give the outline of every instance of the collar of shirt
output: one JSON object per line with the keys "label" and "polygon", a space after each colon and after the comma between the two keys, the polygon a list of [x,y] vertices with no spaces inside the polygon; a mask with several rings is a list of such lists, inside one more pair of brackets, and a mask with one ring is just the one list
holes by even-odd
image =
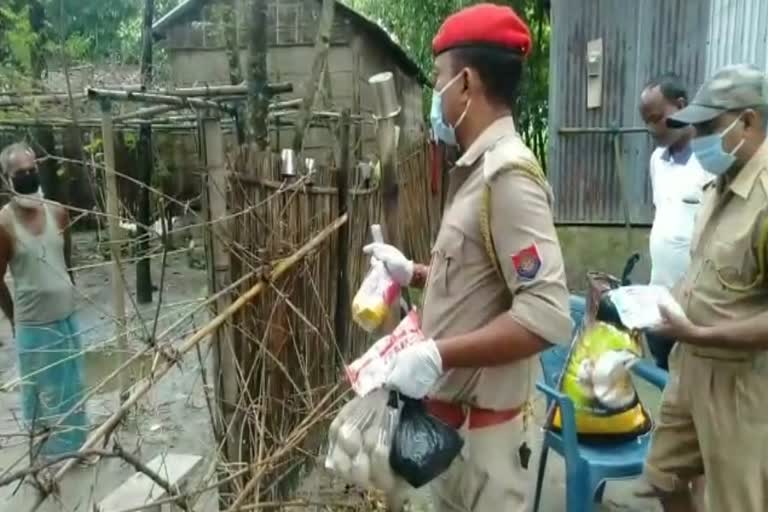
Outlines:
{"label": "collar of shirt", "polygon": [[477,161],[486,151],[492,147],[502,138],[516,131],[514,120],[511,116],[504,116],[491,123],[469,147],[459,159],[456,163],[456,167],[465,167],[474,165]]}
{"label": "collar of shirt", "polygon": [[667,162],[673,162],[679,165],[686,165],[690,159],[693,154],[690,144],[686,144],[685,147],[678,151],[671,151],[671,148],[667,147],[660,156],[661,159]]}
{"label": "collar of shirt", "polygon": [[768,139],[766,139],[756,152],[730,183],[729,188],[737,195],[743,199],[747,199],[750,194],[757,179],[761,172],[767,167],[768,161]]}

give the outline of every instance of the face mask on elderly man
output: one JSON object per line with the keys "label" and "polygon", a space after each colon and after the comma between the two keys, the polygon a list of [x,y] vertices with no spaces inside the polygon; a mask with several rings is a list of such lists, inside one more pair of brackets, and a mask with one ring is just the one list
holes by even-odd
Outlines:
{"label": "face mask on elderly man", "polygon": [[39,174],[37,169],[24,169],[16,172],[11,178],[10,182],[12,190],[15,194],[12,200],[21,207],[32,208],[39,204],[42,197]]}

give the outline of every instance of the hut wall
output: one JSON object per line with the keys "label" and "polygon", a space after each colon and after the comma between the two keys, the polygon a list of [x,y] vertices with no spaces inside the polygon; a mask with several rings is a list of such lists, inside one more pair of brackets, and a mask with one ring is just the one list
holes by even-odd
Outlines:
{"label": "hut wall", "polygon": [[[323,86],[323,96],[319,96],[316,104],[318,109],[337,110],[348,106],[354,113],[372,114],[375,99],[367,81],[370,76],[383,71],[394,72],[403,111],[399,119],[402,140],[417,140],[423,133],[422,89],[417,80],[403,72],[398,62],[363,30],[337,11],[334,23],[331,48],[328,55],[328,67],[330,75],[330,92]],[[280,99],[301,98],[314,58],[314,42],[321,3],[315,0],[275,0],[268,5],[269,42],[270,46],[267,65],[270,80],[293,83],[295,92]],[[177,86],[188,86],[204,84],[223,84],[229,82],[229,69],[222,29],[224,25],[221,19],[221,2],[212,2],[204,8],[200,20],[181,24],[170,29],[165,45],[168,50],[173,82]],[[307,154],[323,161],[329,161],[334,140],[326,126],[318,125],[309,128],[305,138],[305,149]],[[375,131],[371,123],[354,131],[355,140],[361,139],[357,155],[376,153]],[[273,148],[286,147],[292,137],[292,127],[287,126],[274,135]],[[242,69],[246,69],[247,51],[244,47],[240,54]],[[246,20],[245,13],[241,12],[238,18]],[[245,27],[241,24],[238,29],[245,33]]]}

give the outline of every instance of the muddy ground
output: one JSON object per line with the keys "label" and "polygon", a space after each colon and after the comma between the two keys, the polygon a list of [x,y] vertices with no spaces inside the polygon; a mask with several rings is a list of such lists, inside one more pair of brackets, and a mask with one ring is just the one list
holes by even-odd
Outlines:
{"label": "muddy ground", "polygon": [[[201,360],[194,351],[182,361],[181,370],[175,368],[151,391],[118,432],[117,438],[122,446],[146,462],[159,455],[170,453],[196,454],[205,457],[189,487],[198,489],[201,481],[214,474],[213,440],[200,369],[208,366],[210,355],[203,351]],[[103,342],[113,336],[114,328],[111,312],[110,270],[101,256],[94,233],[80,233],[75,236],[74,265],[89,267],[78,272],[79,311],[84,343],[89,350],[85,356],[86,380],[89,388],[101,382],[118,364],[119,358],[114,344]],[[40,511],[91,512],[94,505],[133,474],[133,470],[116,459],[102,461],[91,468],[75,468],[62,479],[58,496],[47,501]],[[195,307],[207,295],[205,271],[190,269],[184,254],[169,257],[158,332]],[[27,466],[28,446],[19,422],[20,410],[17,390],[0,394],[0,477]],[[658,511],[654,503],[633,497],[634,482],[608,484],[603,511]],[[311,502],[348,501],[350,496],[340,496],[342,486],[319,471],[314,471],[301,486],[300,494]],[[550,458],[542,510],[546,512],[564,512],[563,464],[554,454]],[[1,318],[0,323],[0,383],[6,383],[17,377],[15,349],[8,322]],[[0,487],[0,511],[26,511],[34,501],[36,491],[29,485]],[[91,423],[97,425],[118,408],[117,386],[111,385],[97,394],[87,405]],[[196,314],[176,332],[179,339],[205,323],[208,314],[203,310]],[[215,493],[208,492],[196,503],[195,510],[213,512],[217,510]],[[425,492],[415,495],[411,509],[425,512],[431,509]],[[139,315],[150,327],[157,305],[139,306]],[[658,401],[658,393],[643,386],[642,393],[653,409]],[[133,350],[142,347],[143,330],[139,329],[129,340]],[[126,280],[131,291],[136,286],[133,265],[128,265]],[[155,285],[160,282],[159,259],[152,264]],[[140,325],[132,301],[128,301],[127,310],[133,313],[132,326]]]}

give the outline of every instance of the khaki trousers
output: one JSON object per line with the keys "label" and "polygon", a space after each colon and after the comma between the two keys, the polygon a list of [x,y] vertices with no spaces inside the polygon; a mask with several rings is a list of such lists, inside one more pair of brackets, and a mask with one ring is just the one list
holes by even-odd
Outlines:
{"label": "khaki trousers", "polygon": [[[530,472],[522,468],[519,451],[523,442],[527,441],[523,426],[522,414],[511,421],[495,426],[472,430],[462,429],[461,433],[465,440],[465,445],[461,453],[446,472],[430,484],[435,512],[526,512],[531,501],[530,490]],[[531,461],[536,458],[532,454]]]}
{"label": "khaki trousers", "polygon": [[670,356],[670,379],[662,398],[661,408],[645,468],[647,480],[660,491],[671,492],[681,490],[692,480],[701,475],[706,477],[706,502],[711,512],[765,512],[768,508],[768,352],[713,352],[678,343]]}

